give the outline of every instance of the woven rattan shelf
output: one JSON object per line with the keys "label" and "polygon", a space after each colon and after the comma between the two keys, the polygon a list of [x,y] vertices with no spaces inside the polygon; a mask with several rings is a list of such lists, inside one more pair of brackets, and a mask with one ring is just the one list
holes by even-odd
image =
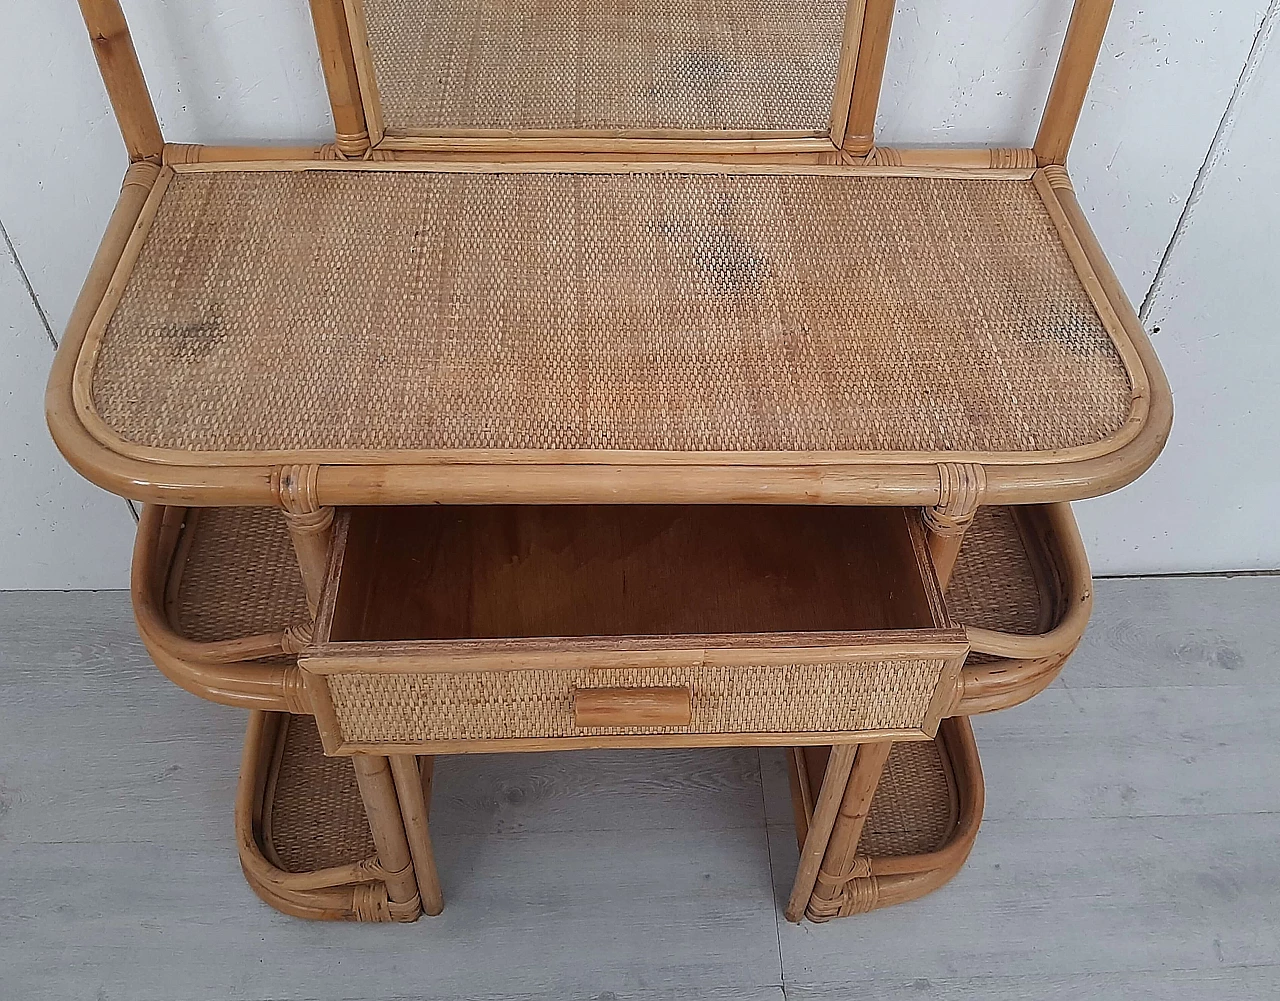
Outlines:
{"label": "woven rattan shelf", "polygon": [[420,911],[399,909],[390,902],[354,769],[349,759],[324,757],[312,717],[256,712],[250,715],[236,803],[235,826],[242,867],[249,884],[264,901],[283,912],[303,918],[376,921],[413,920]]}
{"label": "woven rattan shelf", "polygon": [[[781,174],[744,164],[682,168],[534,170],[499,165],[335,164],[200,165],[162,172],[82,347],[72,387],[77,415],[96,449],[148,466],[152,478],[174,483],[196,462],[215,480],[254,466],[318,463],[316,490],[338,502],[456,500],[578,501],[623,489],[646,473],[636,499],[778,499],[937,501],[939,463],[983,463],[988,493],[1027,481],[1046,467],[1108,470],[1149,462],[1152,388],[1146,367],[1065,217],[1053,176],[1022,170],[911,176],[911,170],[796,166]],[[360,466],[383,469],[356,489],[340,485]],[[396,470],[416,468],[411,496]]]}
{"label": "woven rattan shelf", "polygon": [[[895,744],[887,759],[851,866],[838,880],[818,878],[839,892],[809,906],[805,916],[815,921],[864,912],[918,898],[936,889],[956,875],[967,859],[981,823],[985,791],[976,745],[966,717],[947,720],[935,741]],[[795,748],[788,757],[798,841],[803,849],[813,815],[814,802],[829,760],[829,748]]]}

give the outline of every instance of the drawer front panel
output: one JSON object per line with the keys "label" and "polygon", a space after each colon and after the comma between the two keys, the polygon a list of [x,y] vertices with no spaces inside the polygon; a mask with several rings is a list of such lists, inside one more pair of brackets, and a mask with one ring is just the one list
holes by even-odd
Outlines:
{"label": "drawer front panel", "polygon": [[[447,672],[336,672],[325,675],[335,719],[344,744],[363,745],[653,734],[857,733],[861,731],[928,730],[937,724],[934,697],[951,659],[905,657],[790,665],[749,665],[543,670],[518,669]],[[691,690],[691,720],[686,726],[575,726],[573,705],[575,690],[673,688],[685,686]]]}

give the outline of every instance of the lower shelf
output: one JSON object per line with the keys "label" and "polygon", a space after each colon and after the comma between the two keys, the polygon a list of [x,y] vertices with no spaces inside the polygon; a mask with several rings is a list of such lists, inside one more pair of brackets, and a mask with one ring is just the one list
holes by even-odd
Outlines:
{"label": "lower shelf", "polygon": [[242,762],[236,806],[235,825],[242,868],[251,887],[266,903],[292,916],[315,919],[378,921],[407,920],[392,913],[351,760],[324,756],[313,718],[282,713],[252,712]]}
{"label": "lower shelf", "polygon": [[[311,919],[395,921],[379,872],[375,850],[350,760],[325,756],[311,717],[256,712],[251,715],[237,801],[236,828],[242,866],[250,886],[266,903],[290,915]],[[895,744],[881,779],[859,849],[859,873],[848,880],[842,896],[824,908],[810,906],[808,918],[819,921],[915,899],[943,885],[961,869],[974,842],[982,813],[984,792],[976,748],[968,721],[962,718],[945,721],[936,741]],[[805,790],[818,788],[825,767],[826,748],[796,749],[804,770],[793,773],[798,836],[803,843],[812,799]]]}
{"label": "lower shelf", "polygon": [[[944,721],[935,741],[894,744],[880,780],[858,847],[858,858],[838,897],[832,900],[812,899],[805,915],[812,921],[823,921],[916,899],[942,886],[962,868],[976,839],[984,804],[984,786],[976,745],[968,719],[960,717]],[[830,748],[792,748],[789,758],[798,842],[803,847],[818,790],[826,768]]]}

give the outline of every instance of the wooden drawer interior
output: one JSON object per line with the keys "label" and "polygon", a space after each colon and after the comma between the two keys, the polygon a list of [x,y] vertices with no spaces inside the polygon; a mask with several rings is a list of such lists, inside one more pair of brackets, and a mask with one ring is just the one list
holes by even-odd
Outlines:
{"label": "wooden drawer interior", "polygon": [[937,601],[932,601],[905,511],[889,508],[668,506],[408,507],[351,510],[327,638],[332,641],[457,640],[527,637],[654,636],[921,629],[946,625]]}
{"label": "wooden drawer interior", "polygon": [[890,508],[723,506],[439,506],[353,509],[340,514],[314,645],[301,660],[320,693],[321,727],[329,752],[388,744],[425,751],[501,749],[512,741],[595,739],[595,746],[622,746],[631,737],[665,736],[672,743],[789,743],[882,735],[932,737],[967,649],[962,632],[950,626],[916,511]]}

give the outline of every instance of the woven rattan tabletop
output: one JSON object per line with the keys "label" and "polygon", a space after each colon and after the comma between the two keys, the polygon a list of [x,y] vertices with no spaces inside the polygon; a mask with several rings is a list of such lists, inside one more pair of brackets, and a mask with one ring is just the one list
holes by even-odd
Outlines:
{"label": "woven rattan tabletop", "polygon": [[[906,502],[930,464],[956,461],[1027,467],[1106,458],[1141,432],[1150,392],[1142,362],[1040,175],[1013,171],[944,176],[812,168],[786,173],[738,169],[552,170],[298,166],[163,170],[80,351],[73,384],[78,414],[92,438],[114,454],[158,467],[259,467],[301,462],[333,467],[597,467],[739,469],[835,470],[898,463],[904,476],[884,502]],[[559,499],[555,485],[533,489],[527,499]]]}

